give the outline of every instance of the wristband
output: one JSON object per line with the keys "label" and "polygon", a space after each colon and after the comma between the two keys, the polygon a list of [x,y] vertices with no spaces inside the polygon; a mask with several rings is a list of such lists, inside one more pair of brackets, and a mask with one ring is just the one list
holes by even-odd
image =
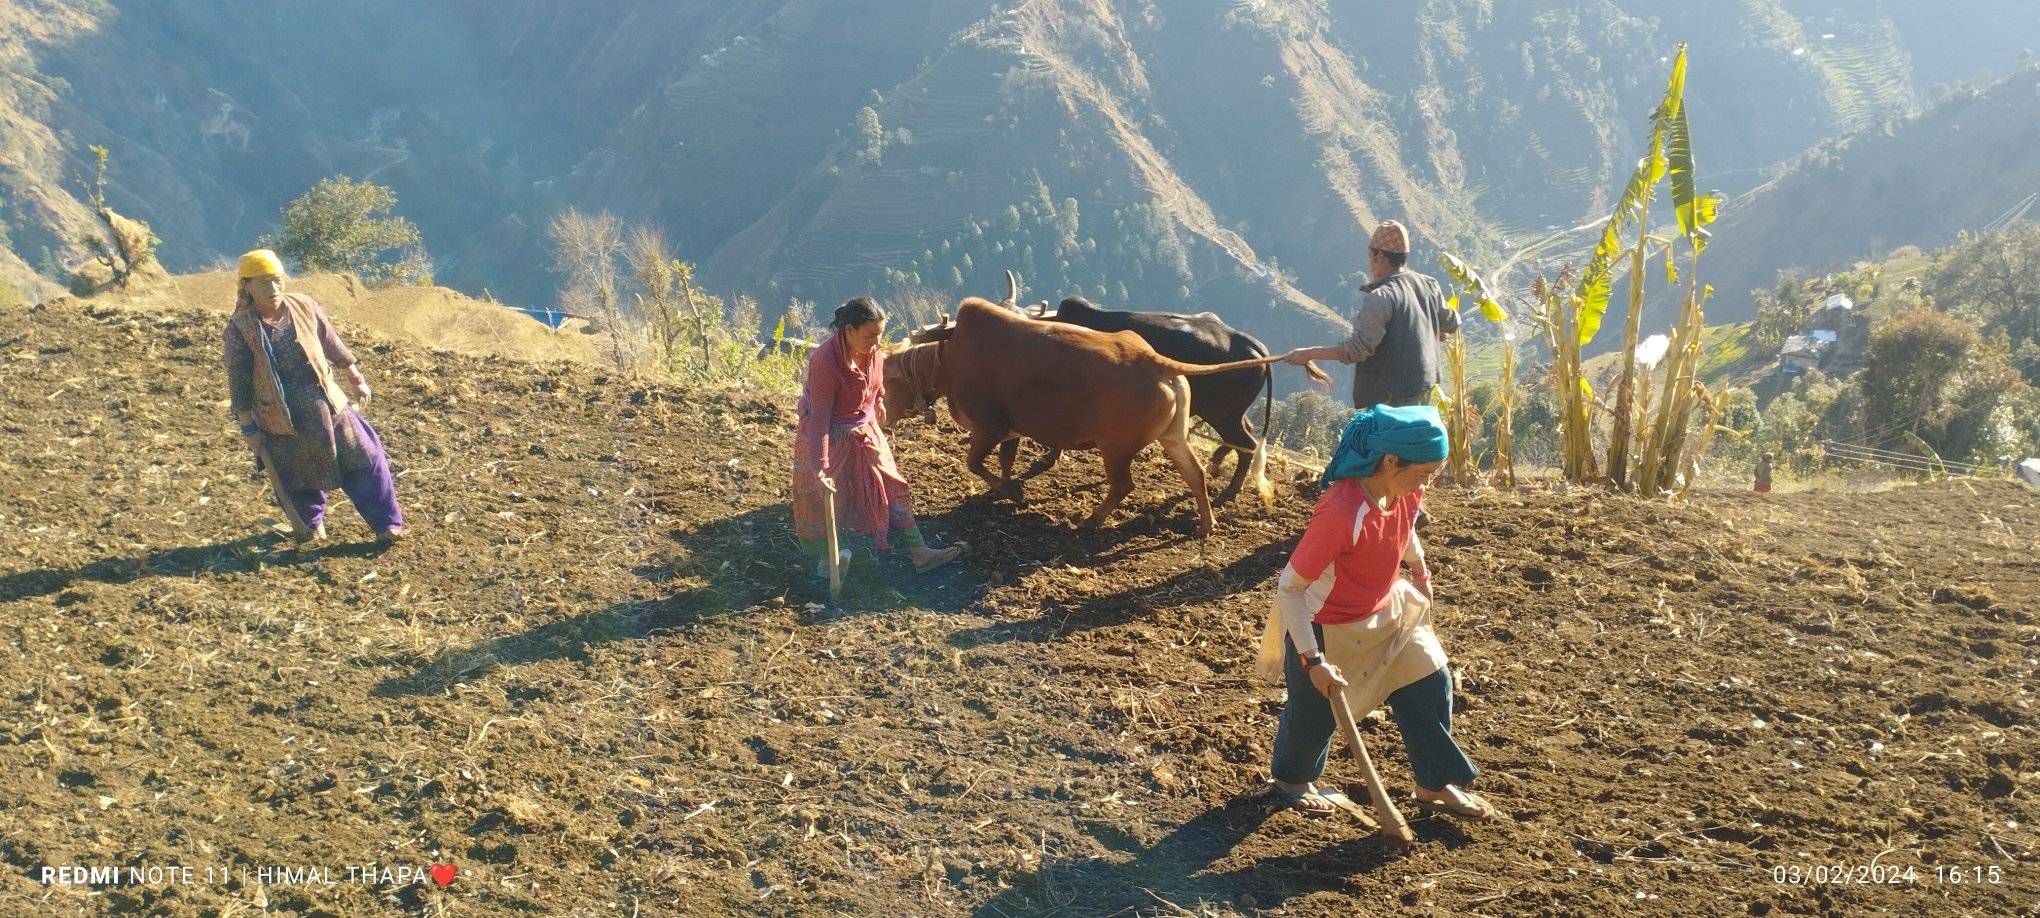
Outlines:
{"label": "wristband", "polygon": [[1321,651],[1312,651],[1314,652],[1303,654],[1299,654],[1299,660],[1304,666],[1307,672],[1315,667],[1327,663]]}

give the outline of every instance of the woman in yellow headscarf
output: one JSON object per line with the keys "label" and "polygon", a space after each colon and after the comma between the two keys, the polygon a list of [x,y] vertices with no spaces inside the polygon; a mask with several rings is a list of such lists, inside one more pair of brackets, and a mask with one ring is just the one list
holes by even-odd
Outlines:
{"label": "woman in yellow headscarf", "polygon": [[372,393],[354,355],[339,338],[323,309],[310,296],[284,293],[285,275],[281,260],[271,250],[257,249],[239,259],[237,307],[224,332],[224,355],[233,417],[275,492],[275,498],[300,542],[323,538],[327,490],[342,488],[384,544],[401,540],[406,532],[385,450],[377,434],[354,406],[367,404]]}

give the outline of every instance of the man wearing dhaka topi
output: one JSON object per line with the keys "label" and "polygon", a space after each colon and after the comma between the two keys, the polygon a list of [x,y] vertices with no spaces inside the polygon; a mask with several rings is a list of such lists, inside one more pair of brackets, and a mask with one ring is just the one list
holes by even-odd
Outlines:
{"label": "man wearing dhaka topi", "polygon": [[1364,300],[1354,319],[1352,334],[1339,344],[1299,348],[1283,356],[1286,363],[1302,367],[1314,360],[1335,360],[1355,366],[1351,403],[1356,410],[1367,410],[1377,405],[1404,406],[1431,404],[1434,386],[1441,380],[1441,341],[1459,329],[1459,314],[1446,306],[1438,280],[1406,268],[1411,248],[1408,230],[1392,219],[1378,225],[1369,243],[1369,271],[1372,281],[1363,288]]}

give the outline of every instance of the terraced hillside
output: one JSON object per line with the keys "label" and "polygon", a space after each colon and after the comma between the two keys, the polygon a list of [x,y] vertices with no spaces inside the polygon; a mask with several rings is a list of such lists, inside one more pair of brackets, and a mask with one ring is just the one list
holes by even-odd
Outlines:
{"label": "terraced hillside", "polygon": [[716,291],[751,293],[773,309],[790,297],[831,303],[851,292],[921,286],[946,294],[990,291],[1010,266],[1042,297],[1072,294],[1151,308],[1211,308],[1283,346],[1328,334],[1350,304],[1363,228],[1385,215],[1412,223],[1422,240],[1478,256],[1496,252],[1503,236],[1595,213],[1630,158],[1675,41],[1694,44],[1693,119],[1710,175],[1732,193],[1760,179],[1766,167],[1842,129],[1906,111],[1915,92],[1909,60],[1971,40],[2040,42],[2040,25],[2005,9],[1947,24],[1864,4],[1814,9],[1800,3],[1673,4],[1664,0],[1434,0],[1389,14],[1307,0],[932,2],[813,0],[400,3],[386,0],[285,9],[249,0],[170,0],[132,5],[90,0],[5,0],[0,14],[0,177],[13,243],[0,265],[22,287],[37,266],[79,258],[77,188],[94,142],[113,148],[112,206],[155,226],[171,270],[206,268],[274,228],[281,205],[326,174],[345,173],[391,184],[423,231],[441,282],[531,305],[553,297],[542,227],[568,204],[661,224]]}
{"label": "terraced hillside", "polygon": [[[1810,151],[1783,176],[1726,205],[1705,258],[1706,279],[1722,293],[1709,308],[1710,321],[1739,323],[1755,316],[1751,291],[1771,285],[1780,269],[1799,269],[1811,272],[1841,269],[1909,244],[1930,249],[1951,243],[1959,231],[1979,231],[2040,190],[2040,67],[2030,67],[1995,85],[1945,102],[1916,117],[1902,119]],[[1669,323],[1673,303],[1653,302],[1653,328]]]}

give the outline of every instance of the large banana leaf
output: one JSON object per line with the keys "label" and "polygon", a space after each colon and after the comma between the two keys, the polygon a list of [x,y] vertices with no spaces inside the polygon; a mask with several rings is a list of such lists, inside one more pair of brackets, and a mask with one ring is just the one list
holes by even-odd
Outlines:
{"label": "large banana leaf", "polygon": [[1717,219],[1720,195],[1698,193],[1696,187],[1697,171],[1683,98],[1687,61],[1686,45],[1679,46],[1665,98],[1659,109],[1658,118],[1662,126],[1673,200],[1681,232],[1697,252],[1705,249],[1710,234],[1706,227]]}
{"label": "large banana leaf", "polygon": [[[1506,311],[1488,292],[1483,276],[1464,261],[1449,253],[1441,253],[1440,258],[1442,268],[1458,287],[1473,297],[1482,315],[1490,321],[1500,323],[1508,318]],[[1460,297],[1455,295],[1447,304],[1456,310]]]}
{"label": "large banana leaf", "polygon": [[1645,203],[1654,197],[1656,185],[1665,176],[1667,165],[1662,149],[1662,135],[1653,129],[1650,154],[1640,160],[1615,209],[1591,258],[1583,272],[1576,295],[1580,302],[1579,343],[1584,347],[1597,334],[1611,296],[1614,263],[1626,250],[1621,237],[1622,231],[1635,222]]}
{"label": "large banana leaf", "polygon": [[1656,185],[1670,176],[1674,186],[1674,203],[1678,205],[1681,230],[1697,248],[1705,248],[1705,225],[1714,221],[1720,199],[1715,195],[1698,195],[1694,190],[1694,165],[1683,100],[1687,68],[1687,48],[1682,44],[1678,49],[1664,96],[1652,116],[1648,153],[1639,162],[1581,278],[1576,294],[1581,304],[1580,343],[1584,346],[1597,334],[1611,296],[1614,261],[1625,251],[1620,234],[1643,210],[1643,205],[1654,197]]}

